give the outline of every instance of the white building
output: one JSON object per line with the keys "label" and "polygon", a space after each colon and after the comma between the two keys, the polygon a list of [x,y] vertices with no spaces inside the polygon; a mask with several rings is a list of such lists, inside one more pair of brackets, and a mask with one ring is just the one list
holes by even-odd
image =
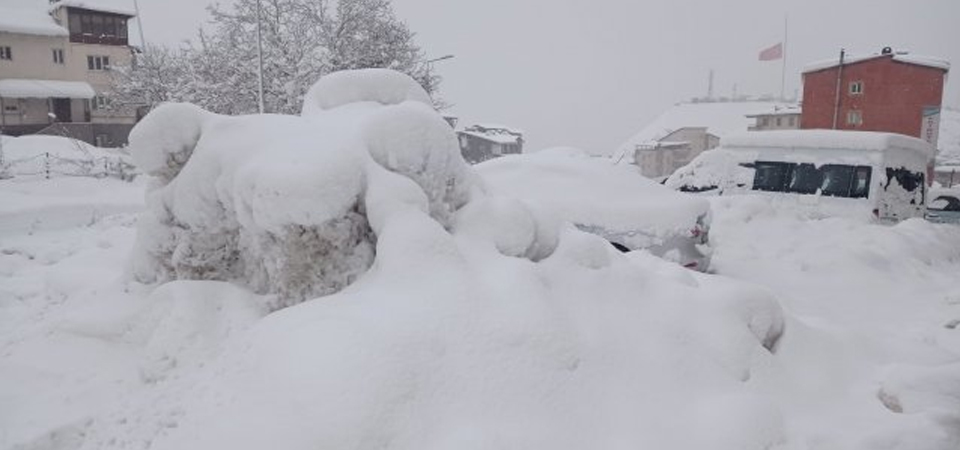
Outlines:
{"label": "white building", "polygon": [[68,135],[99,146],[123,145],[137,117],[132,110],[111,107],[109,96],[111,66],[130,64],[133,50],[128,41],[128,21],[135,13],[118,1],[94,0],[62,0],[46,5],[40,2],[0,5],[0,125],[6,135],[19,135],[36,133]]}

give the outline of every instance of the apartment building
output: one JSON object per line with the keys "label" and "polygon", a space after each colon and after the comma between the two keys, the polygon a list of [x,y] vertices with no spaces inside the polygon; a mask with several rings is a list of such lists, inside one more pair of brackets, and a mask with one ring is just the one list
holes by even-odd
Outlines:
{"label": "apartment building", "polygon": [[3,134],[16,136],[35,133],[68,135],[98,146],[107,147],[124,145],[137,117],[134,110],[110,103],[111,66],[130,64],[133,50],[128,41],[128,21],[136,14],[131,10],[119,7],[117,2],[90,0],[62,0],[45,5],[41,1],[34,6],[0,6],[0,124]]}

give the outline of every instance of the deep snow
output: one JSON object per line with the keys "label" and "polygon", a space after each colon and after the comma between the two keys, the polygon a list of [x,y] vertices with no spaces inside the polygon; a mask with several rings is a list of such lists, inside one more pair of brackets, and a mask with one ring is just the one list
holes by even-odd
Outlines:
{"label": "deep snow", "polygon": [[[957,449],[960,435],[960,228],[912,220],[888,227],[846,218],[812,219],[753,196],[712,198],[715,275],[692,272],[639,251],[621,255],[602,239],[568,225],[546,230],[556,241],[536,257],[515,250],[536,240],[537,213],[474,190],[463,205],[447,210],[430,208],[430,178],[409,163],[441,151],[427,146],[376,147],[395,135],[413,137],[427,110],[406,103],[373,105],[366,102],[319,110],[354,125],[359,110],[387,109],[381,134],[345,134],[363,140],[375,165],[363,166],[378,180],[362,193],[377,252],[369,270],[337,293],[276,309],[274,294],[258,295],[244,281],[184,280],[144,284],[127,277],[138,225],[133,213],[74,217],[68,213],[38,215],[28,228],[0,225],[0,437],[0,448],[34,449],[475,448],[878,449]],[[71,203],[119,203],[147,211],[141,185],[82,178],[72,188],[89,193]],[[62,180],[4,181],[0,186],[56,210]],[[150,184],[148,192],[179,184],[184,171],[164,172],[180,160],[174,144],[148,170],[168,184]],[[275,121],[282,132],[289,118],[260,118],[224,125],[267,133],[258,120]],[[209,180],[197,175],[179,196],[204,195]],[[290,217],[286,203],[260,205],[272,217]],[[208,147],[196,146],[192,158],[231,141],[225,133]],[[248,140],[235,147],[241,153],[258,142]],[[290,134],[270,142],[292,142]]]}

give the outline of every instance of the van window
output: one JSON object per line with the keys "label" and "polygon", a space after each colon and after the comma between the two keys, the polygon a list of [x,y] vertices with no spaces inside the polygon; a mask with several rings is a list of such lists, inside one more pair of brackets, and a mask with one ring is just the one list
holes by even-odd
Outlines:
{"label": "van window", "polygon": [[820,187],[821,191],[821,195],[827,196],[844,197],[848,197],[850,194],[854,171],[854,167],[845,165],[823,165],[820,169],[823,179]]}
{"label": "van window", "polygon": [[822,174],[813,164],[805,163],[794,166],[791,174],[790,181],[787,187],[788,192],[804,194],[815,194],[822,184]]}
{"label": "van window", "polygon": [[850,197],[855,198],[867,198],[869,195],[869,188],[872,170],[871,167],[865,166],[857,166],[854,175],[853,185],[850,193]]}
{"label": "van window", "polygon": [[753,190],[776,192],[786,192],[811,195],[819,193],[825,196],[859,198],[868,198],[872,169],[868,166],[856,166],[832,164],[824,165],[819,168],[810,163],[794,163],[763,161],[758,161],[753,164],[741,164],[745,167],[753,166],[755,170]]}
{"label": "van window", "polygon": [[785,185],[792,168],[793,164],[780,162],[768,162],[756,161],[755,168],[753,190],[780,192],[784,190]]}

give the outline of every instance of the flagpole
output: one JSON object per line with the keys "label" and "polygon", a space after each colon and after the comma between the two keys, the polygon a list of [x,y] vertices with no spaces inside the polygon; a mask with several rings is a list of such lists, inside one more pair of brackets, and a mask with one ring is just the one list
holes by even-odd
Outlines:
{"label": "flagpole", "polygon": [[784,25],[783,48],[783,57],[781,79],[781,93],[780,97],[781,101],[785,101],[785,78],[787,58],[787,53],[788,47],[787,43],[788,35],[788,18],[786,13],[784,16]]}

